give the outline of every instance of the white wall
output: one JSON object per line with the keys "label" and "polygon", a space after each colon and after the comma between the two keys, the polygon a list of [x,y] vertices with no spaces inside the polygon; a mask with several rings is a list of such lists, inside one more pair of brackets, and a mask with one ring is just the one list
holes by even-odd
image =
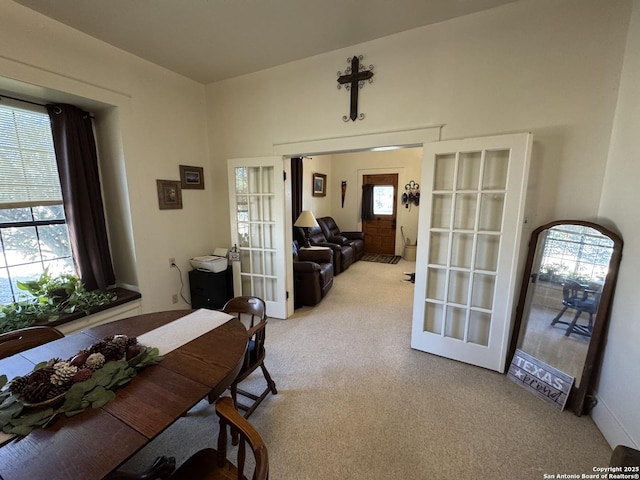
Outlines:
{"label": "white wall", "polygon": [[[321,55],[254,74],[206,86],[212,166],[220,175],[225,169],[224,160],[233,157],[273,155],[282,145],[444,124],[441,138],[448,139],[523,131],[534,132],[534,143],[527,204],[528,229],[561,218],[592,219],[598,216],[604,180],[632,0],[522,0],[501,7]],[[363,54],[365,63],[375,65],[375,80],[360,91],[360,111],[367,113],[364,121],[344,123],[341,118],[348,110],[348,94],[336,88],[336,71],[345,68],[347,56]],[[628,419],[636,413],[625,400],[615,400],[612,413],[625,420],[624,425],[632,438],[640,437],[640,425]],[[616,300],[616,312],[629,300],[636,283],[632,280],[626,289],[620,286]],[[640,396],[638,375],[626,377],[625,394],[634,399]],[[627,349],[626,341],[619,340],[628,332],[624,327],[619,336],[610,338],[606,351]],[[224,190],[217,198],[222,225],[229,216]],[[612,374],[621,360],[616,354],[606,353],[610,363],[602,377]],[[619,380],[602,379],[599,393],[606,399],[603,389],[616,386]],[[229,237],[228,228],[215,232],[221,242]],[[617,194],[621,199],[629,192],[621,189]],[[617,188],[612,180],[605,190]],[[627,179],[620,184],[631,189]],[[610,398],[618,392],[608,391]]]}
{"label": "white wall", "polygon": [[183,272],[188,297],[188,257],[210,253],[215,245],[212,241],[215,218],[210,213],[214,197],[213,182],[206,178],[206,190],[183,191],[183,210],[159,211],[157,202],[156,179],[179,180],[179,164],[205,166],[205,176],[210,175],[207,141],[204,86],[89,37],[8,0],[0,0],[0,88],[18,90],[46,100],[69,101],[94,111],[99,132],[103,166],[103,179],[110,238],[118,281],[138,288],[142,294],[142,311],[146,312],[187,306],[182,302],[173,306],[171,296],[181,290],[178,270],[169,269],[168,258],[174,257]]}
{"label": "white wall", "polygon": [[599,401],[593,412],[594,419],[612,445],[623,444],[640,448],[640,416],[638,412],[638,400],[640,396],[640,350],[637,343],[640,338],[640,303],[637,274],[640,270],[640,224],[637,207],[640,202],[640,190],[637,185],[640,173],[640,81],[640,0],[633,0],[633,14],[630,27],[615,119],[601,202],[600,215],[616,224],[624,240],[623,255],[611,318],[597,394]]}

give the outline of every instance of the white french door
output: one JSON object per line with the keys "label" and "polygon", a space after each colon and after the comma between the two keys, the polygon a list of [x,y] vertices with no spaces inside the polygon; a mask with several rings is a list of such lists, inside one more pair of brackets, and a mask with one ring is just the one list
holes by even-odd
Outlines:
{"label": "white french door", "polygon": [[517,261],[524,215],[524,205],[532,140],[532,135],[527,133],[423,144],[422,187],[419,224],[411,347],[416,349],[494,370],[504,373],[516,283]]}
{"label": "white french door", "polygon": [[268,317],[286,318],[286,278],[285,265],[283,164],[283,157],[228,159],[228,176],[231,230],[231,244],[238,247],[240,260],[233,262],[234,296],[250,295],[262,298],[266,304]]}

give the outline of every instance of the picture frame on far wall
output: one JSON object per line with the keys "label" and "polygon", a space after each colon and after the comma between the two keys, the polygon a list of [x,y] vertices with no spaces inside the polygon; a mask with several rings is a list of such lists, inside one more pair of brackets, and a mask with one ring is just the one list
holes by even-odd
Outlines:
{"label": "picture frame on far wall", "polygon": [[183,165],[179,165],[180,170],[180,174],[181,184],[182,189],[204,189],[204,182],[203,167],[191,166]]}
{"label": "picture frame on far wall", "polygon": [[313,173],[313,197],[322,197],[326,196],[326,181],[327,175],[318,173]]}
{"label": "picture frame on far wall", "polygon": [[171,209],[182,209],[183,207],[182,203],[181,182],[172,180],[156,180],[157,186],[157,191],[159,207],[160,210]]}

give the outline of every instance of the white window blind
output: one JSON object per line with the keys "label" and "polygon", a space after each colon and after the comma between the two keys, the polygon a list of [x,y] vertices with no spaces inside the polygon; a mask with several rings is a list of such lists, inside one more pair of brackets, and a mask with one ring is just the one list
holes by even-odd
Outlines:
{"label": "white window blind", "polygon": [[55,156],[49,117],[45,108],[32,107],[28,109],[17,107],[3,99],[0,103],[0,208],[17,208],[41,205],[53,205],[63,203]]}

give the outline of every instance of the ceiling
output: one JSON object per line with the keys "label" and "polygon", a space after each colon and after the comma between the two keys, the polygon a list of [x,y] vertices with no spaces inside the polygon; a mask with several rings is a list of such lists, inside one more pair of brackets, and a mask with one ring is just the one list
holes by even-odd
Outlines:
{"label": "ceiling", "polygon": [[506,4],[515,0],[134,0],[14,0],[19,3],[78,30],[168,69],[205,84],[261,70],[304,58],[372,40],[403,31]]}

